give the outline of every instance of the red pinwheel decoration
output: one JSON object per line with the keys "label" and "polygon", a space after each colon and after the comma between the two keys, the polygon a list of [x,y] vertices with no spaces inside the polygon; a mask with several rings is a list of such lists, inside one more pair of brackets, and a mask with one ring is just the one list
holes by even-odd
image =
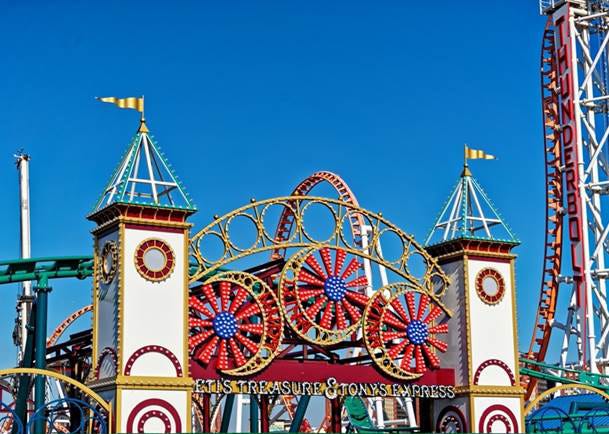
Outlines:
{"label": "red pinwheel decoration", "polygon": [[[189,324],[190,328],[189,346],[194,359],[205,365],[209,364],[215,355],[215,368],[222,371],[240,369],[253,360],[263,347],[272,351],[279,345],[280,335],[270,344],[268,325],[271,316],[278,316],[277,300],[267,292],[260,295],[231,281],[222,280],[206,284],[191,291]],[[249,372],[257,370],[254,366]]]}
{"label": "red pinwheel decoration", "polygon": [[[329,344],[341,339],[355,330],[360,323],[368,298],[364,293],[368,281],[364,275],[356,276],[362,266],[355,256],[347,262],[347,253],[341,249],[322,248],[311,252],[305,252],[306,256],[298,258],[298,264],[295,268],[295,279],[282,281],[280,287],[281,299],[291,326],[301,337],[319,344]],[[318,333],[310,333],[314,329]]]}
{"label": "red pinwheel decoration", "polygon": [[428,294],[410,290],[398,292],[400,293],[387,301],[382,291],[376,293],[370,307],[366,313],[364,337],[370,354],[376,359],[378,365],[389,373],[400,378],[413,378],[422,374],[429,368],[436,369],[440,367],[440,361],[435,351],[446,352],[448,345],[435,336],[448,333],[448,323],[437,323],[438,318],[445,312]]}

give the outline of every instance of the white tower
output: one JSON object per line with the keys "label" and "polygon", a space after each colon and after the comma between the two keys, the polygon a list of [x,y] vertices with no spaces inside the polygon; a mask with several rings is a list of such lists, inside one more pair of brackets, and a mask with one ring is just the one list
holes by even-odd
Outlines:
{"label": "white tower", "polygon": [[192,380],[189,375],[188,334],[188,259],[189,225],[185,220],[196,210],[162,153],[149,135],[144,120],[89,218],[98,225],[93,231],[95,250],[93,365],[94,377],[90,385],[114,405],[114,432],[186,432],[190,430]]}
{"label": "white tower", "polygon": [[514,267],[515,256],[510,251],[519,243],[497,212],[491,202],[466,165],[463,172],[426,241],[427,249],[451,279],[451,283],[444,299],[446,306],[454,312],[449,330],[448,342],[453,351],[439,354],[442,366],[455,368],[456,399],[434,401],[434,430],[441,432],[523,432],[523,389],[519,382]]}

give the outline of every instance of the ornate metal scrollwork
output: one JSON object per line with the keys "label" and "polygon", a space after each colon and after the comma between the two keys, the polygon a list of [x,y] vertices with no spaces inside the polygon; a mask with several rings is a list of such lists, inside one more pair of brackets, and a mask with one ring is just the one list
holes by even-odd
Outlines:
{"label": "ornate metal scrollwork", "polygon": [[279,294],[282,312],[293,331],[306,341],[321,345],[330,345],[345,340],[359,328],[364,308],[368,302],[368,298],[363,291],[356,291],[367,287],[367,278],[363,275],[358,276],[361,267],[358,258],[348,254],[343,250],[324,247],[304,249],[293,256],[285,266],[279,282]]}
{"label": "ornate metal scrollwork", "polygon": [[[424,288],[439,298],[443,295],[450,280],[431,256],[409,235],[380,215],[358,207],[353,204],[326,198],[307,196],[292,196],[270,199],[251,203],[216,219],[192,237],[190,252],[198,267],[190,276],[191,284],[231,262],[260,252],[293,249],[330,247],[343,250],[347,253],[371,260],[382,265],[398,275],[407,282]],[[292,230],[289,235],[276,240],[274,233],[277,223],[275,219],[287,206],[293,216]],[[384,257],[379,247],[388,237],[398,241],[400,252],[391,258]],[[231,232],[238,218],[249,225],[254,232],[248,237],[248,242],[243,242],[237,234]],[[317,223],[312,212],[315,206],[331,217],[324,222],[327,226],[324,234],[320,235],[314,230]],[[362,242],[363,233],[355,240],[350,228],[351,222],[356,216],[358,221],[364,222],[368,229],[366,242]],[[217,244],[215,253],[201,247],[208,242]],[[416,276],[414,264],[419,264],[422,269]]]}
{"label": "ornate metal scrollwork", "polygon": [[189,319],[190,333],[189,343],[193,358],[206,366],[215,354],[216,368],[225,374],[240,376],[250,375],[261,370],[270,363],[275,356],[281,343],[284,323],[276,296],[267,284],[252,274],[241,272],[225,272],[216,275],[206,281],[199,287],[193,289],[190,299],[190,314]]}
{"label": "ornate metal scrollwork", "polygon": [[448,311],[434,296],[423,289],[406,283],[394,283],[379,289],[371,298],[364,312],[363,327],[364,342],[371,357],[379,368],[392,377],[404,380],[419,378],[428,368],[440,368],[440,361],[434,351],[446,352],[448,345],[439,339],[435,335],[448,333],[448,324],[438,321],[443,316],[447,316]]}

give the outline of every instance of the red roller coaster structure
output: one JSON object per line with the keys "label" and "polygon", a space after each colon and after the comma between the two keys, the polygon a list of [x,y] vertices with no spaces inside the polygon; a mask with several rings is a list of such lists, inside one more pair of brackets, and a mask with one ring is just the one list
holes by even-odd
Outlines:
{"label": "red roller coaster structure", "polygon": [[[555,32],[549,17],[543,36],[541,60],[541,81],[545,166],[546,196],[546,211],[545,244],[543,269],[539,302],[533,334],[527,355],[528,358],[540,362],[544,362],[549,346],[553,321],[555,316],[559,289],[563,243],[562,239],[563,231],[563,210],[562,151],[560,139],[559,99],[555,55]],[[531,397],[537,383],[537,379],[530,377],[527,386],[527,398]]]}
{"label": "red roller coaster structure", "polygon": [[[321,183],[326,182],[334,188],[337,192],[341,201],[360,207],[357,199],[345,181],[339,176],[331,172],[325,171],[320,171],[314,173],[299,183],[290,196],[307,196],[313,188]],[[294,220],[294,214],[292,208],[286,206],[280,218],[275,237],[276,241],[284,241],[288,239],[292,231]],[[358,214],[351,214],[349,217],[351,225],[352,235],[356,244],[361,247],[361,239],[364,222],[362,216]],[[285,257],[285,249],[276,249],[273,253],[273,258]]]}

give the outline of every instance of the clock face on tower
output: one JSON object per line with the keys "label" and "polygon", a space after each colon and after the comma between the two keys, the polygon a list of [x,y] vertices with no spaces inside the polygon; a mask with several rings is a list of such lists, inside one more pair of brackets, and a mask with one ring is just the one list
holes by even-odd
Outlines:
{"label": "clock face on tower", "polygon": [[101,279],[103,283],[107,284],[111,283],[114,278],[116,274],[118,258],[118,250],[115,241],[107,241],[104,245],[101,252],[100,263],[100,270]]}
{"label": "clock face on tower", "polygon": [[135,263],[138,273],[146,280],[158,282],[166,279],[172,274],[175,264],[175,256],[173,251],[169,245],[160,239],[148,239],[140,243],[136,249],[135,256]]}
{"label": "clock face on tower", "polygon": [[476,290],[478,295],[483,302],[487,304],[492,305],[499,303],[502,299],[505,293],[505,283],[503,278],[497,270],[490,268],[485,268],[478,272],[476,279]]}

